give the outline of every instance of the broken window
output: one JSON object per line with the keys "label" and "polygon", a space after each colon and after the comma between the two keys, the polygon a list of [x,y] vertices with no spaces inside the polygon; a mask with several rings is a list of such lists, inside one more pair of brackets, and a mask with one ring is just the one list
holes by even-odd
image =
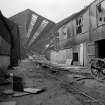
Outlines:
{"label": "broken window", "polygon": [[67,34],[68,36],[66,37],[71,38],[72,37],[72,33],[69,27],[67,30]]}
{"label": "broken window", "polygon": [[83,21],[83,19],[81,15],[80,17],[76,19],[76,33],[78,34],[82,33]]}
{"label": "broken window", "polygon": [[97,8],[99,13],[101,13],[102,12],[101,5],[100,3]]}
{"label": "broken window", "polygon": [[98,26],[105,24],[105,1],[102,2],[97,5],[97,22]]}
{"label": "broken window", "polygon": [[67,39],[67,27],[63,26],[63,39]]}
{"label": "broken window", "polygon": [[56,38],[59,38],[59,32],[54,33],[56,34]]}

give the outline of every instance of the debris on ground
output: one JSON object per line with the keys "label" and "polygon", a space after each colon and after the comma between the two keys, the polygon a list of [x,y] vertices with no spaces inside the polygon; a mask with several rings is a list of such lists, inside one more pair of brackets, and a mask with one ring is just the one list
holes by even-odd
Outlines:
{"label": "debris on ground", "polygon": [[[105,84],[99,82],[95,80],[93,80],[87,79],[89,80],[77,81],[73,80],[75,81],[71,80],[72,81],[64,81],[61,83],[61,87],[67,91],[68,92],[75,95],[76,96],[78,100],[80,100],[83,105],[86,105],[84,104],[88,105],[86,103],[95,103],[92,105],[96,104],[94,105],[104,105],[105,101],[105,98],[103,98],[104,95],[105,97],[105,91],[104,93],[105,89]],[[104,91],[103,96],[101,96],[103,94],[101,93],[103,90],[103,93]]]}
{"label": "debris on ground", "polygon": [[14,93],[13,89],[7,89],[9,90],[4,90],[2,93],[6,95],[10,95],[14,94]]}
{"label": "debris on ground", "polygon": [[36,89],[30,88],[26,88],[26,90],[25,88],[23,92],[13,92],[15,93],[11,96],[15,97],[19,97],[32,94],[39,94],[45,91],[45,89]]}
{"label": "debris on ground", "polygon": [[[3,97],[1,94],[0,99],[2,101],[7,101],[14,100],[16,101],[18,105],[104,105],[105,103],[105,84],[103,81],[102,83],[92,78],[91,75],[82,75],[84,74],[80,72],[79,74],[77,73],[72,73],[76,71],[74,71],[71,73],[70,71],[62,70],[59,69],[55,70],[48,68],[47,69],[42,67],[42,66],[37,67],[34,61],[27,59],[26,59],[22,61],[19,66],[14,69],[17,69],[13,71],[9,71],[10,74],[12,72],[14,75],[15,76],[22,78],[23,82],[22,82],[24,89],[29,89],[27,92],[15,92],[15,94],[9,96],[13,96],[14,97],[1,98]],[[36,89],[41,89],[41,94],[36,94],[38,95],[32,94],[31,94],[34,90],[34,88],[36,92]],[[2,91],[4,88],[3,86]],[[84,73],[86,72],[84,71],[83,71]],[[8,88],[6,87],[5,87],[6,89]],[[30,89],[30,92],[29,91]],[[21,96],[23,97],[20,97]]]}
{"label": "debris on ground", "polygon": [[44,87],[43,89],[33,88],[24,88],[24,92],[33,93],[37,93],[45,91]]}
{"label": "debris on ground", "polygon": [[11,96],[15,97],[19,97],[31,94],[32,93],[24,92],[16,92]]}
{"label": "debris on ground", "polygon": [[9,73],[8,75],[7,71],[5,67],[0,67],[0,85],[8,85],[9,83],[9,81],[7,80],[9,77]]}
{"label": "debris on ground", "polygon": [[16,105],[16,101],[9,101],[7,102],[0,102],[0,105]]}
{"label": "debris on ground", "polygon": [[97,58],[95,58],[90,61],[91,65],[90,68],[91,66],[90,70],[91,68],[91,73],[95,79],[100,80],[105,80],[105,59]]}

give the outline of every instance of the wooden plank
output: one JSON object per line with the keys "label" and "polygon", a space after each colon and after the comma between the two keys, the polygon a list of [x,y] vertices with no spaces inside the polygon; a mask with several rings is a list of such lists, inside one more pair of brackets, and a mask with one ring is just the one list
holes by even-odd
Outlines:
{"label": "wooden plank", "polygon": [[32,93],[24,92],[17,92],[11,96],[16,97],[18,97],[28,95]]}
{"label": "wooden plank", "polygon": [[30,88],[26,88],[25,87],[24,92],[15,92],[13,95],[13,97],[18,97],[27,95],[31,94],[35,94],[40,93],[45,91],[46,89],[43,88],[43,89]]}

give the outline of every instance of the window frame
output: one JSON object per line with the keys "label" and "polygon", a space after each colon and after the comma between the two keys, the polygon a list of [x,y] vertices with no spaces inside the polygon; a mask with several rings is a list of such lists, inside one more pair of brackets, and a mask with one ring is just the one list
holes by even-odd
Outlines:
{"label": "window frame", "polygon": [[[96,5],[96,21],[97,27],[104,25],[105,25],[105,21],[101,24],[99,24],[100,19],[99,21],[100,17],[102,20],[101,21],[105,20],[105,15],[104,18],[102,17],[97,16],[99,15],[98,10],[98,6],[102,4],[102,2],[105,2],[105,0],[104,0],[100,2]],[[104,12],[105,12],[105,11],[104,10]]]}
{"label": "window frame", "polygon": [[[81,29],[82,27],[83,29],[83,15],[80,15],[79,17],[75,19],[76,29],[76,33],[77,35],[82,34],[82,29],[81,30],[81,32],[77,32],[77,30],[81,25]],[[80,25],[77,25],[77,20],[79,24],[79,19],[81,19],[82,21]]]}

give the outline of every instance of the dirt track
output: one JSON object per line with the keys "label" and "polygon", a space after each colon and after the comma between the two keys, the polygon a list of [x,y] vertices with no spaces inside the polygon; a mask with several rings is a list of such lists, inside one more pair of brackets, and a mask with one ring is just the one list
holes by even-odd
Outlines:
{"label": "dirt track", "polygon": [[[97,81],[93,79],[82,79],[78,81],[77,82],[78,77],[83,77],[80,75],[68,74],[70,73],[66,71],[60,72],[51,72],[50,70],[41,68],[37,68],[33,67],[33,65],[29,63],[23,63],[15,72],[14,74],[22,77],[24,81],[24,87],[32,87],[39,88],[43,88],[47,89],[43,92],[39,94],[32,94],[24,96],[14,98],[10,96],[9,97],[1,95],[0,101],[4,101],[15,100],[17,103],[17,105],[105,105],[105,84]],[[0,88],[4,89],[6,87],[0,87]]]}

